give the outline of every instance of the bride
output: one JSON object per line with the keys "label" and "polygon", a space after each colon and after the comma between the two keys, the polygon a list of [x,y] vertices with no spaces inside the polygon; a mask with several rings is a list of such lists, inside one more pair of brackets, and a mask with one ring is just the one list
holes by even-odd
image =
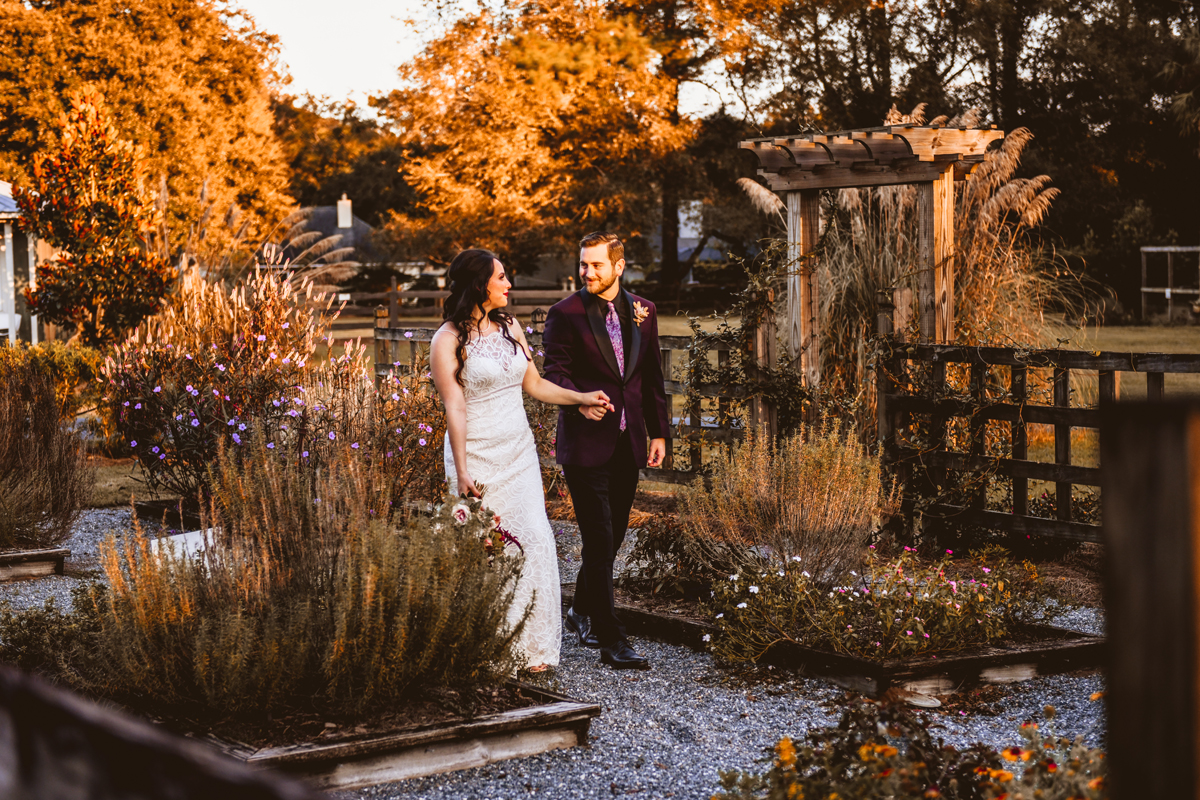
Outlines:
{"label": "bride", "polygon": [[544,493],[535,444],[523,406],[522,389],[536,399],[550,404],[612,407],[604,392],[581,393],[562,388],[540,378],[521,328],[505,310],[511,284],[499,259],[488,250],[470,249],[457,254],[449,268],[450,294],[445,302],[444,321],[430,344],[433,380],[445,406],[447,423],[444,463],[450,492],[479,496],[477,484],[486,486],[486,505],[500,515],[504,527],[519,541],[524,552],[524,565],[509,616],[510,625],[521,618],[533,597],[535,605],[517,644],[533,672],[558,665],[561,640],[561,592],[553,533],[545,512]]}

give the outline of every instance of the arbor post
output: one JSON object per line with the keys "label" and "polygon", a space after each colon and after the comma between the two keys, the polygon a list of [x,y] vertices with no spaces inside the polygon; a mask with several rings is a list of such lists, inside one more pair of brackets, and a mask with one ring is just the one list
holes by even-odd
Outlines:
{"label": "arbor post", "polygon": [[919,232],[918,251],[919,255],[918,290],[921,340],[942,343],[953,342],[955,325],[954,304],[954,173],[952,163],[948,163],[939,177],[934,180],[917,184],[918,201],[917,205]]}
{"label": "arbor post", "polygon": [[787,294],[787,343],[789,360],[794,364],[799,362],[806,386],[814,389],[820,381],[819,341],[820,337],[819,300],[814,250],[819,236],[819,190],[787,191],[788,261]]}
{"label": "arbor post", "polygon": [[1200,756],[1200,661],[1197,657],[1200,623],[1200,405],[1177,403],[1103,404],[1100,409],[1103,516],[1107,569],[1105,605],[1109,640],[1107,685],[1109,757],[1113,800],[1152,800],[1197,797]]}

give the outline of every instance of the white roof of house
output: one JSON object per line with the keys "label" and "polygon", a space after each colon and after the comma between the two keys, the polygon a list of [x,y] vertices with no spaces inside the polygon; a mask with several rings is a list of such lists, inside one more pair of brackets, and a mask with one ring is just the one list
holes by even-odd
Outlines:
{"label": "white roof of house", "polygon": [[0,181],[0,219],[15,219],[19,217],[19,211],[13,197],[13,192],[12,185],[7,182]]}

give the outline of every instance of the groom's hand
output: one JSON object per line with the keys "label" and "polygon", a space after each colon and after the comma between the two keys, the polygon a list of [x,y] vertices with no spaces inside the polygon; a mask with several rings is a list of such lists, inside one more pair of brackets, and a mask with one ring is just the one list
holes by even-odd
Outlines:
{"label": "groom's hand", "polygon": [[665,457],[666,451],[666,438],[657,438],[650,440],[647,466],[651,468],[659,467],[662,463]]}
{"label": "groom's hand", "polygon": [[605,416],[607,409],[601,405],[581,405],[579,408],[580,413],[586,418],[593,421],[599,421]]}

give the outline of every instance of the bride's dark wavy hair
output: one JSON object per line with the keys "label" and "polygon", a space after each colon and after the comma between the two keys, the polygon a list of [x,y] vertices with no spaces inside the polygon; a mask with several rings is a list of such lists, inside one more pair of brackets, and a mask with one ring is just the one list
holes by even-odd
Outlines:
{"label": "bride's dark wavy hair", "polygon": [[[494,272],[494,261],[500,260],[495,254],[486,249],[467,249],[455,256],[447,271],[450,293],[444,304],[443,320],[453,323],[458,334],[458,344],[456,350],[457,368],[455,374],[456,381],[463,386],[462,374],[465,364],[465,351],[471,329],[474,325],[473,314],[475,310],[484,311],[483,305],[487,298],[487,287]],[[500,307],[486,313],[488,319],[498,324],[503,337],[514,346],[514,353],[523,349],[518,341],[512,337],[509,329],[513,316]],[[525,352],[526,360],[531,360],[529,353]]]}

